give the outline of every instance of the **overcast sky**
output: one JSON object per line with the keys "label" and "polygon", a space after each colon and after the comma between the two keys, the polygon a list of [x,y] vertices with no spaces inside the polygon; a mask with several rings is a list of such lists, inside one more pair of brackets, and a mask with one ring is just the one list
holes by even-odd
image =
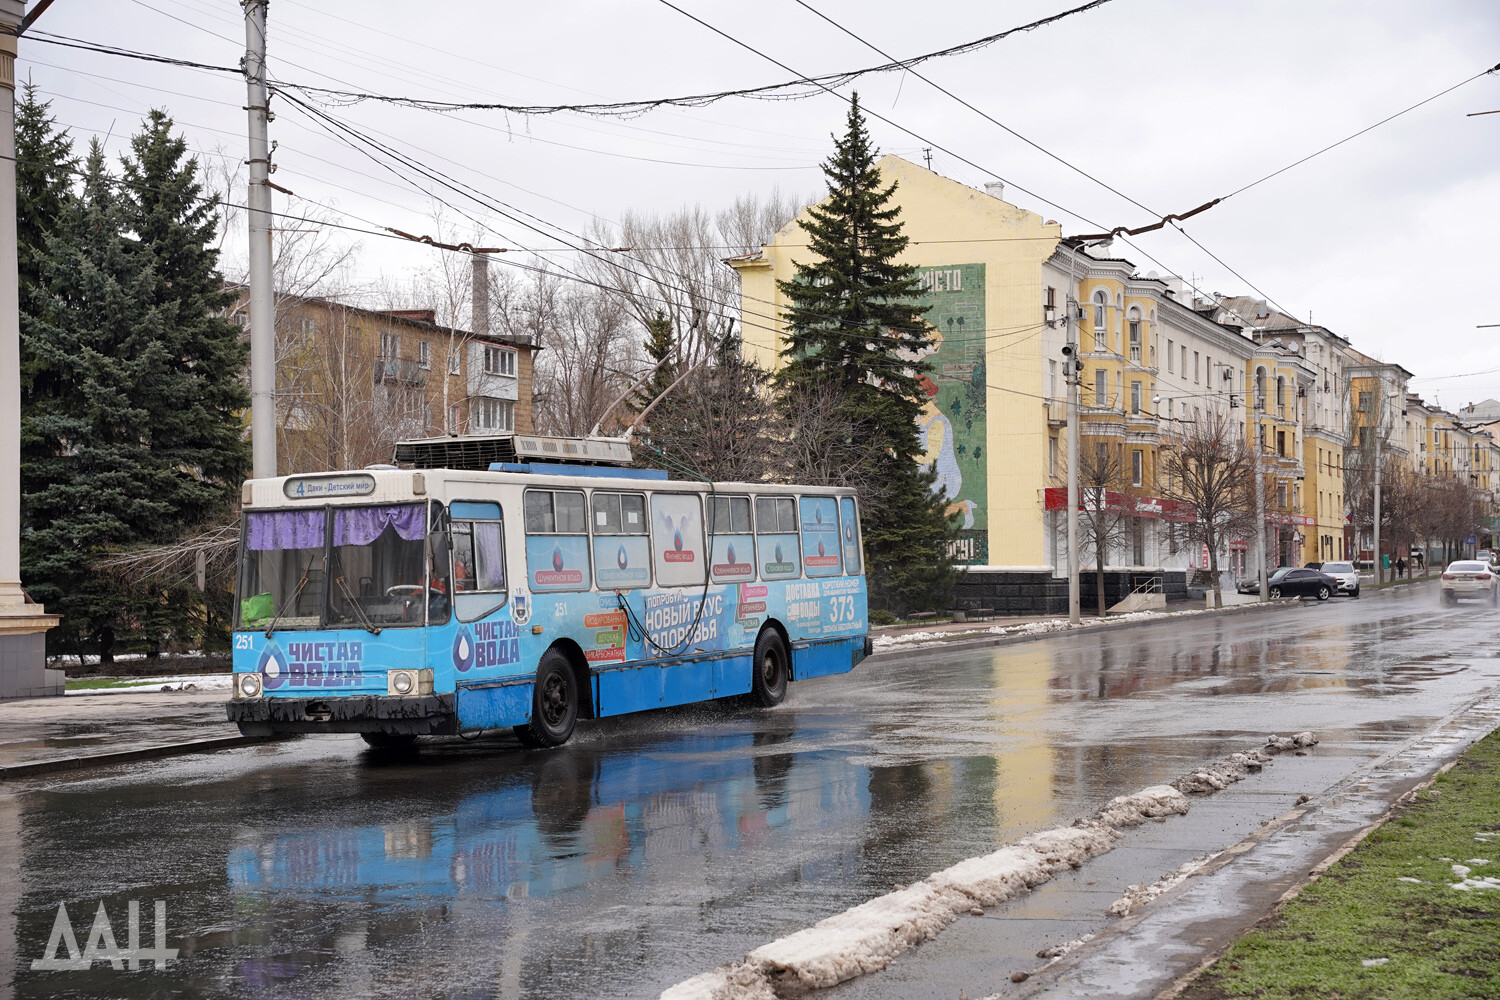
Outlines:
{"label": "overcast sky", "polygon": [[[920,72],[1065,161],[1151,209],[1149,213],[1012,136],[909,73],[866,77],[855,84],[866,106],[922,138],[872,120],[877,145],[918,162],[931,145],[933,170],[978,187],[996,173],[1008,182],[1007,199],[1062,223],[1065,234],[1153,221],[1152,213],[1186,212],[1500,63],[1500,3],[1488,0],[1117,0],[969,54],[923,63]],[[1500,74],[1484,77],[1188,221],[1186,231],[1223,263],[1170,229],[1115,248],[1141,269],[1178,272],[1208,291],[1264,295],[1293,314],[1328,326],[1368,353],[1402,364],[1421,378],[1414,388],[1451,409],[1500,392],[1500,329],[1476,329],[1500,319],[1500,115],[1465,116],[1500,108]],[[884,59],[791,0],[746,4],[675,0],[678,6],[795,70],[792,75],[655,0],[399,3],[382,0],[275,0],[270,9],[270,70],[280,80],[448,100],[546,104],[645,99],[752,86],[880,63]],[[836,96],[790,101],[726,100],[700,109],[667,108],[626,120],[566,115],[524,118],[486,110],[445,114],[369,103],[329,109],[334,115],[494,198],[572,232],[630,209],[665,212],[696,202],[713,211],[745,193],[821,191],[819,166],[847,108]],[[123,59],[22,39],[19,76],[37,84],[79,141],[98,134],[118,153],[148,107],[167,108],[204,161],[236,167],[245,154],[244,82],[231,75]],[[241,6],[231,0],[58,0],[35,25],[39,31],[218,65],[236,65],[244,50]],[[304,197],[370,222],[418,233],[431,231],[429,197],[320,130],[303,112],[280,101],[271,134],[278,141],[276,182]],[[830,18],[898,58],[940,49],[1060,12],[1084,0],[1013,0],[919,4],[866,0],[807,0]],[[353,234],[362,242],[355,277],[364,282],[426,264],[436,250]],[[494,225],[484,238],[508,246],[558,246],[449,195],[459,207]],[[277,211],[300,207],[277,195]]]}

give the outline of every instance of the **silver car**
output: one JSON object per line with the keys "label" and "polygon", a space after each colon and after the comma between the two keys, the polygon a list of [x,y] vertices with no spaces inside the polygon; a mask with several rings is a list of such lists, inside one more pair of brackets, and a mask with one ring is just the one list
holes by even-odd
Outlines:
{"label": "silver car", "polygon": [[1500,593],[1497,589],[1497,575],[1488,563],[1475,560],[1463,560],[1450,563],[1443,573],[1440,584],[1441,601],[1444,605],[1451,606],[1461,599],[1476,599],[1488,601],[1491,606],[1496,606]]}
{"label": "silver car", "polygon": [[1321,571],[1335,578],[1338,582],[1338,594],[1344,594],[1357,599],[1360,595],[1360,576],[1352,562],[1326,562],[1322,564]]}

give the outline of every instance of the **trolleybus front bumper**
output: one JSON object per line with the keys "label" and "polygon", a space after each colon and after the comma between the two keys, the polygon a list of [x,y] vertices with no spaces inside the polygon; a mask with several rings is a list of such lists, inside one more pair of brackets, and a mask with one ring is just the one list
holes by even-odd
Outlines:
{"label": "trolleybus front bumper", "polygon": [[329,697],[311,697],[237,698],[226,703],[227,720],[238,724],[245,735],[271,735],[277,733],[360,733],[371,732],[419,735],[452,735],[458,732],[454,693],[411,696],[359,695]]}

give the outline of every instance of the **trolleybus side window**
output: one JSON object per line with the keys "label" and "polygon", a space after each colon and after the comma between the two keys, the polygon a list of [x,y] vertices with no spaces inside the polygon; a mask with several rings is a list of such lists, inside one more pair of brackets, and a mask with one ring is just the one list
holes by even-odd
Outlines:
{"label": "trolleybus side window", "polygon": [[797,531],[795,503],[792,497],[762,497],[755,500],[756,557],[761,579],[776,580],[795,578],[801,576],[799,537]]}
{"label": "trolleybus side window", "polygon": [[329,625],[367,628],[424,624],[425,582],[427,575],[427,506],[426,502],[372,506],[338,506],[331,508],[332,548],[329,596]]}
{"label": "trolleybus side window", "polygon": [[591,495],[594,568],[597,586],[601,589],[624,590],[649,587],[651,582],[651,561],[645,499],[644,495],[603,492],[595,490]]}
{"label": "trolleybus side window", "polygon": [[450,507],[452,548],[452,587],[456,610],[460,620],[473,621],[484,617],[504,606],[507,596],[503,538],[503,523],[499,505],[491,502],[454,501]]}
{"label": "trolleybus side window", "polygon": [[755,579],[753,556],[754,541],[751,531],[751,505],[749,496],[711,495],[706,498],[710,513],[709,532],[711,539],[711,551],[710,566],[714,582],[737,582]]}
{"label": "trolleybus side window", "polygon": [[694,586],[704,584],[705,561],[703,557],[703,523],[700,497],[696,494],[656,493],[651,496],[651,532],[656,582],[661,587]]}
{"label": "trolleybus side window", "polygon": [[841,574],[840,543],[836,498],[827,496],[802,496],[799,501],[804,568],[807,577],[827,577]]}
{"label": "trolleybus side window", "polygon": [[535,591],[557,591],[589,589],[589,543],[584,493],[578,491],[529,489],[524,496],[527,569],[530,586]]}
{"label": "trolleybus side window", "polygon": [[862,554],[860,527],[857,515],[855,499],[851,497],[842,497],[839,501],[842,547],[844,562],[844,570],[847,575],[857,575],[861,574]]}
{"label": "trolleybus side window", "polygon": [[310,509],[245,512],[244,551],[240,582],[239,625],[243,628],[265,628],[274,621],[277,628],[318,628],[324,604],[327,509]]}

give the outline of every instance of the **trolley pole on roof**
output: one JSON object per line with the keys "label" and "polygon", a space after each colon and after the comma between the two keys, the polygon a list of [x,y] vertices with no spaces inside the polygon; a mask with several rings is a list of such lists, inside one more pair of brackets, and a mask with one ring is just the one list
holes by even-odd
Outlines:
{"label": "trolley pole on roof", "polygon": [[243,0],[245,18],[246,46],[243,69],[247,84],[249,132],[248,232],[249,236],[249,312],[250,326],[252,474],[255,478],[274,477],[277,473],[275,390],[274,307],[272,257],[272,202],[269,182],[271,149],[268,138],[269,96],[266,79],[266,32],[268,0]]}

